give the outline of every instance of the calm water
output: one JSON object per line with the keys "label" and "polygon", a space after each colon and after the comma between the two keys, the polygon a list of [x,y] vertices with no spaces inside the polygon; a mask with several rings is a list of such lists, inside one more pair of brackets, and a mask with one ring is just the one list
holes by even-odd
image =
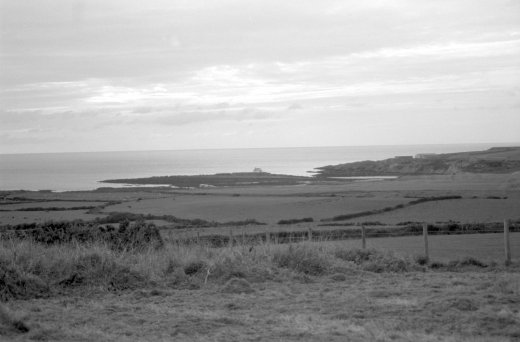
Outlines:
{"label": "calm water", "polygon": [[0,155],[0,190],[15,190],[19,189],[34,190],[46,189],[60,191],[94,189],[105,185],[97,181],[108,179],[176,175],[212,174],[222,172],[233,172],[252,171],[256,166],[267,172],[297,175],[308,175],[315,167],[364,160],[375,160],[389,158],[398,155],[411,155],[430,152],[439,153],[455,152],[486,149],[500,144],[460,144],[456,145],[423,145],[389,146],[335,147],[248,149],[200,150],[188,150],[124,152],[60,153],[36,154],[8,154]]}

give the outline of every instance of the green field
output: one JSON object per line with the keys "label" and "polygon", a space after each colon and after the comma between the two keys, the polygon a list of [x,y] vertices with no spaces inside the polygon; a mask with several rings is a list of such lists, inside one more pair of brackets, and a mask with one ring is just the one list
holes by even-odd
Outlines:
{"label": "green field", "polygon": [[[504,238],[503,234],[497,233],[495,234],[476,234],[454,235],[440,235],[436,236],[430,235],[428,238],[430,258],[434,260],[444,261],[468,257],[471,257],[487,261],[501,261],[504,257]],[[378,250],[391,251],[403,255],[422,255],[424,252],[424,241],[422,236],[407,236],[403,237],[375,238],[367,239],[367,248],[374,248]],[[510,242],[512,258],[520,261],[520,233],[510,233]],[[361,239],[332,242],[329,243],[347,248],[361,248]]]}

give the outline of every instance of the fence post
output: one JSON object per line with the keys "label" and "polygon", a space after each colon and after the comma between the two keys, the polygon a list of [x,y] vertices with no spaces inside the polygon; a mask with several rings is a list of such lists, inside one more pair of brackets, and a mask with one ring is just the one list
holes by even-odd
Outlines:
{"label": "fence post", "polygon": [[362,249],[366,249],[366,233],[365,226],[363,225],[361,225],[362,244]]}
{"label": "fence post", "polygon": [[510,245],[510,241],[509,226],[510,222],[507,218],[505,221],[504,219],[504,239],[505,259],[505,264],[506,266],[510,265],[511,261]]}
{"label": "fence post", "polygon": [[230,229],[229,234],[229,247],[232,247],[233,245],[233,234],[232,229]]}
{"label": "fence post", "polygon": [[426,263],[429,263],[429,258],[428,239],[428,225],[427,223],[423,223],[423,228],[424,246],[424,254]]}
{"label": "fence post", "polygon": [[312,228],[309,227],[308,230],[308,240],[311,241],[312,241]]}
{"label": "fence post", "polygon": [[200,233],[201,232],[197,231],[197,245],[200,245]]}

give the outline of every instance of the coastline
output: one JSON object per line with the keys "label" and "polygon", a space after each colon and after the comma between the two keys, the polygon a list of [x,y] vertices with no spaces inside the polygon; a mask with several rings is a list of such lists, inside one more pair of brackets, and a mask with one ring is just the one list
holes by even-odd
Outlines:
{"label": "coastline", "polygon": [[0,188],[12,190],[24,189],[29,190],[50,189],[56,191],[94,190],[105,185],[100,180],[117,179],[142,178],[172,175],[176,176],[185,175],[190,176],[237,172],[249,172],[258,167],[268,173],[298,176],[314,176],[317,167],[366,160],[381,160],[399,155],[412,155],[429,152],[442,153],[483,149],[494,146],[493,144],[458,144],[454,145],[430,145],[323,147],[309,148],[221,150],[127,152],[80,153],[17,155],[0,155]]}

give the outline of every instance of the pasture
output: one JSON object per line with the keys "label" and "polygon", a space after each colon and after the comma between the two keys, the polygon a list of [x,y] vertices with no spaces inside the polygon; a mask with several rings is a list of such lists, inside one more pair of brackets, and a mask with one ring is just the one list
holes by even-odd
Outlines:
{"label": "pasture", "polygon": [[[503,266],[503,234],[429,235],[430,263],[423,262],[423,236],[367,238],[367,250],[360,250],[361,240],[322,241],[282,244],[242,241],[241,236],[260,233],[323,231],[339,229],[360,230],[355,226],[320,226],[325,224],[381,221],[389,230],[401,221],[501,222],[505,218],[519,220],[518,175],[455,175],[451,176],[413,177],[381,182],[345,182],[292,187],[222,188],[183,191],[168,189],[126,189],[63,193],[35,192],[3,192],[3,207],[12,209],[0,213],[0,224],[9,224],[81,219],[88,221],[105,217],[111,212],[141,214],[174,215],[182,219],[203,219],[224,222],[254,219],[267,225],[218,225],[214,227],[199,227],[195,221],[167,222],[159,219],[149,220],[161,225],[162,247],[130,248],[102,240],[61,242],[8,239],[0,241],[0,298],[0,339],[11,341],[297,341],[510,341],[520,339],[520,233],[511,233],[512,265]],[[196,236],[228,235],[231,230],[238,243],[232,247],[214,248],[203,243],[195,244]],[[119,203],[91,210],[24,211],[20,209],[45,205],[49,208],[98,203],[102,206],[115,201]],[[320,222],[335,216],[389,208],[396,208],[390,211],[339,222]],[[126,234],[115,234],[122,226],[116,223],[111,231],[102,227],[97,237],[106,236],[124,243]],[[396,207],[418,199],[454,195],[461,199],[425,202],[410,206]],[[313,222],[279,225],[278,220],[296,220],[312,217]],[[124,229],[136,228],[137,222],[125,222]]]}
{"label": "pasture", "polygon": [[434,268],[419,264],[413,258],[392,253],[351,249],[343,242],[328,242],[285,245],[259,245],[252,248],[248,245],[217,249],[200,246],[167,245],[162,249],[115,251],[102,244],[88,245],[71,244],[45,246],[25,241],[2,242],[0,253],[1,267],[8,267],[9,275],[22,277],[26,287],[2,294],[7,300],[0,316],[0,335],[10,341],[46,340],[51,341],[162,341],[166,340],[187,341],[346,341],[510,341],[519,337],[520,264],[516,262],[507,269],[498,264],[487,264],[468,259],[448,262]]}

